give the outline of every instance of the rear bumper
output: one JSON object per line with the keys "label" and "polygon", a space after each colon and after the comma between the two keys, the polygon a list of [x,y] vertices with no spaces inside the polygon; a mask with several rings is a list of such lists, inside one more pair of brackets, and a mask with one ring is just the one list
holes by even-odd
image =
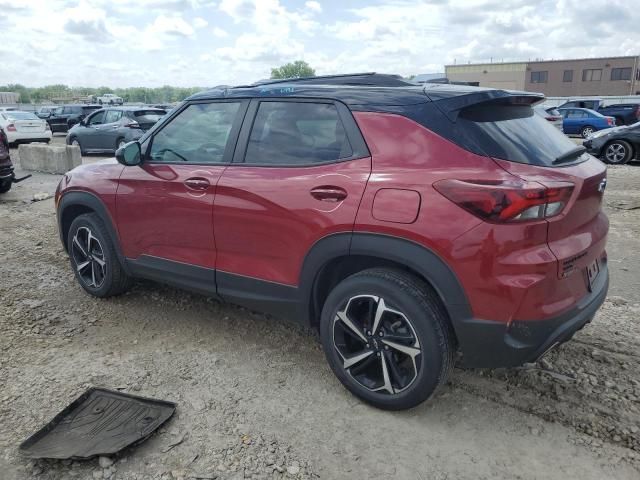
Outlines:
{"label": "rear bumper", "polygon": [[471,319],[461,321],[456,327],[456,333],[463,355],[463,366],[473,368],[490,368],[513,367],[535,361],[556,344],[570,340],[574,334],[592,320],[596,312],[605,300],[609,284],[609,275],[606,261],[604,261],[599,274],[595,281],[592,291],[582,299],[570,310],[554,318],[542,320],[513,321],[509,324],[487,320]]}
{"label": "rear bumper", "polygon": [[7,138],[9,143],[14,143],[22,141],[31,141],[40,140],[42,141],[47,140],[51,140],[52,136],[52,132],[49,130],[41,132],[7,132]]}

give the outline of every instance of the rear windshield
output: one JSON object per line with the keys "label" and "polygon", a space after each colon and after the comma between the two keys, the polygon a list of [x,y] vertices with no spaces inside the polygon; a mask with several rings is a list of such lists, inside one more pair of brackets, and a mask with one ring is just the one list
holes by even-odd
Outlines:
{"label": "rear windshield", "polygon": [[494,105],[489,106],[481,105],[470,107],[461,112],[457,121],[464,136],[479,148],[486,155],[496,158],[520,163],[545,166],[551,166],[554,160],[560,156],[576,148],[575,144],[549,122],[539,115],[535,115],[533,109],[529,106],[515,105]]}
{"label": "rear windshield", "polygon": [[10,118],[14,120],[39,120],[39,119],[34,113],[28,112],[10,112],[6,114],[6,117]]}
{"label": "rear windshield", "polygon": [[83,112],[85,113],[100,109],[103,107],[99,106],[85,106],[87,107],[82,107]]}
{"label": "rear windshield", "polygon": [[133,112],[136,120],[140,123],[149,124],[153,124],[160,120],[166,113],[165,111],[151,110],[141,110]]}

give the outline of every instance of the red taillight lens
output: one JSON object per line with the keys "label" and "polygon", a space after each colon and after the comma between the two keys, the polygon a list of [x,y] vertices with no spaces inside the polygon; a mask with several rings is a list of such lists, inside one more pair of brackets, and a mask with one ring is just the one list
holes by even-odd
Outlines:
{"label": "red taillight lens", "polygon": [[573,184],[565,182],[552,182],[546,187],[539,183],[519,181],[501,182],[482,181],[440,180],[433,185],[436,190],[450,200],[471,213],[486,221],[498,223],[530,221],[552,217],[561,213],[570,198],[574,188]]}
{"label": "red taillight lens", "polygon": [[639,104],[636,108],[635,113],[636,118],[640,119],[640,106]]}
{"label": "red taillight lens", "polygon": [[613,118],[608,117],[607,120],[607,124],[612,126],[615,125],[615,122]]}
{"label": "red taillight lens", "polygon": [[547,116],[549,117],[544,117],[550,122],[554,122],[562,119],[562,117],[554,116]]}
{"label": "red taillight lens", "polygon": [[138,122],[130,122],[132,123],[125,124],[125,127],[137,129],[141,128]]}
{"label": "red taillight lens", "polygon": [[17,131],[15,125],[13,124],[8,124],[6,128],[7,128],[7,131],[11,131],[13,132]]}

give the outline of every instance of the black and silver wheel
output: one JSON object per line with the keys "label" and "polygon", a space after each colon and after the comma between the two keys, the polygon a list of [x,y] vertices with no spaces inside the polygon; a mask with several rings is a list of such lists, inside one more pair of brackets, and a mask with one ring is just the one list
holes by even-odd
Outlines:
{"label": "black and silver wheel", "polygon": [[420,280],[404,272],[387,269],[372,269],[348,277],[331,291],[324,306],[321,321],[321,336],[326,356],[335,374],[350,391],[365,401],[381,408],[396,410],[413,407],[430,397],[439,385],[445,382],[452,363],[453,345],[446,315],[437,296]]}
{"label": "black and silver wheel", "polygon": [[586,126],[582,128],[580,132],[581,136],[586,139],[587,138],[595,132],[595,131],[594,127],[590,126]]}
{"label": "black and silver wheel", "polygon": [[631,158],[633,153],[631,145],[627,142],[622,140],[615,140],[607,145],[604,152],[604,158],[607,163],[614,164],[624,164],[628,162]]}
{"label": "black and silver wheel", "polygon": [[79,216],[72,222],[67,239],[67,247],[72,267],[77,280],[84,289],[93,296],[106,297],[123,293],[130,285],[130,279],[123,270],[117,257],[113,243],[101,219],[95,214],[84,214]]}

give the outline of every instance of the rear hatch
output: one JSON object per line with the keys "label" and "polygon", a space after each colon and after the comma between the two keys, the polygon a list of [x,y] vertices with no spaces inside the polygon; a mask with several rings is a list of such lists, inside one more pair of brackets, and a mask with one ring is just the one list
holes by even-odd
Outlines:
{"label": "rear hatch", "polygon": [[591,267],[603,254],[609,222],[602,211],[602,200],[606,179],[606,167],[598,160],[585,153],[583,147],[579,147],[540,116],[534,114],[530,106],[507,101],[496,101],[472,106],[461,111],[457,119],[459,125],[480,149],[508,172],[527,182],[534,182],[543,186],[549,191],[561,191],[570,192],[562,202],[550,209],[550,203],[544,216],[548,224],[547,242],[550,249],[558,261],[558,277],[565,278],[577,270]]}
{"label": "rear hatch", "polygon": [[10,121],[14,124],[17,132],[24,133],[41,133],[45,131],[46,127],[46,122],[38,118],[35,114],[28,112],[11,112],[8,116]]}

